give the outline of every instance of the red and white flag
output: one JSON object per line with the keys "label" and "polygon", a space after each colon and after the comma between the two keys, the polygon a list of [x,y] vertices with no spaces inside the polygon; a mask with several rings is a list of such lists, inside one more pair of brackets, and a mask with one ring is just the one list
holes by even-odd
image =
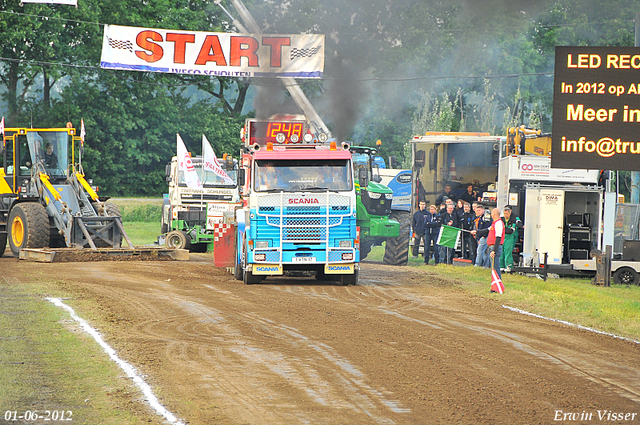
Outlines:
{"label": "red and white flag", "polygon": [[234,185],[235,183],[230,177],[222,168],[219,163],[214,151],[205,135],[204,134],[202,138],[203,150],[203,169],[212,172],[224,180],[225,184]]}
{"label": "red and white flag", "polygon": [[498,292],[499,294],[503,294],[505,289],[505,288],[496,270],[492,268],[491,277],[492,275],[491,290],[493,292]]}
{"label": "red and white flag", "polygon": [[185,181],[188,187],[202,189],[203,187],[200,181],[190,155],[181,137],[177,133],[177,150],[178,170],[183,171],[184,175]]}
{"label": "red and white flag", "polygon": [[80,136],[81,144],[82,148],[84,146],[85,136],[86,135],[84,123],[83,119],[81,119],[81,127]]}

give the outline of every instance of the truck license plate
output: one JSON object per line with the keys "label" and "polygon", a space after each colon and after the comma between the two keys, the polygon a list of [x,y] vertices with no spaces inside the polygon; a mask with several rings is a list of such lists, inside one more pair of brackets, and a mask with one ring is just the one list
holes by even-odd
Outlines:
{"label": "truck license plate", "polygon": [[293,257],[292,261],[295,262],[305,262],[303,263],[312,262],[316,262],[316,257]]}

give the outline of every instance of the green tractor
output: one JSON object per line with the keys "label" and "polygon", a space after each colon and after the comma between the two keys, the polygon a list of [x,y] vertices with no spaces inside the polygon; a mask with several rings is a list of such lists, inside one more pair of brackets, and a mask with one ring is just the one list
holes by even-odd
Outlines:
{"label": "green tractor", "polygon": [[360,258],[364,260],[374,245],[379,245],[388,238],[397,238],[400,233],[400,223],[390,218],[393,192],[390,188],[380,183],[381,179],[372,163],[373,158],[377,152],[376,148],[353,146],[349,147],[352,155],[356,180],[357,202],[357,224],[360,228]]}

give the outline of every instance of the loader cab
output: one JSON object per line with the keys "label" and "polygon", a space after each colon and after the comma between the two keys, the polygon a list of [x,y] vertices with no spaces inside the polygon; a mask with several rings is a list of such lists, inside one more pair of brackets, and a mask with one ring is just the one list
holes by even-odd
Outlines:
{"label": "loader cab", "polygon": [[[70,152],[72,147],[71,138],[75,133],[74,128],[43,129],[5,128],[4,147],[2,151],[2,177],[12,193],[16,193],[26,180],[30,179],[35,172],[39,171],[47,174],[52,182],[60,182],[66,180],[70,157]],[[1,193],[7,192],[7,187],[2,185]]]}

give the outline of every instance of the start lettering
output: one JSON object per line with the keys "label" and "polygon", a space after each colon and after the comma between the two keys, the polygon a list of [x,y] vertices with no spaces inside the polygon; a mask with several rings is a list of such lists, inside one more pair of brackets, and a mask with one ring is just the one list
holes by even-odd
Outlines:
{"label": "start lettering", "polygon": [[165,41],[160,33],[149,30],[140,32],[136,39],[137,46],[143,50],[135,50],[136,56],[149,63],[159,62],[166,55],[165,51],[173,47],[173,63],[178,64],[185,64],[186,53],[188,49],[197,49],[198,55],[194,65],[205,65],[211,61],[219,66],[241,66],[243,57],[249,67],[259,67],[258,49],[268,48],[270,52],[269,59],[271,67],[282,67],[282,47],[290,45],[290,37],[263,37],[261,45],[258,39],[250,36],[230,36],[230,41],[228,57],[226,57],[217,35],[208,35],[200,46],[195,46],[195,34],[181,33],[167,33]]}

